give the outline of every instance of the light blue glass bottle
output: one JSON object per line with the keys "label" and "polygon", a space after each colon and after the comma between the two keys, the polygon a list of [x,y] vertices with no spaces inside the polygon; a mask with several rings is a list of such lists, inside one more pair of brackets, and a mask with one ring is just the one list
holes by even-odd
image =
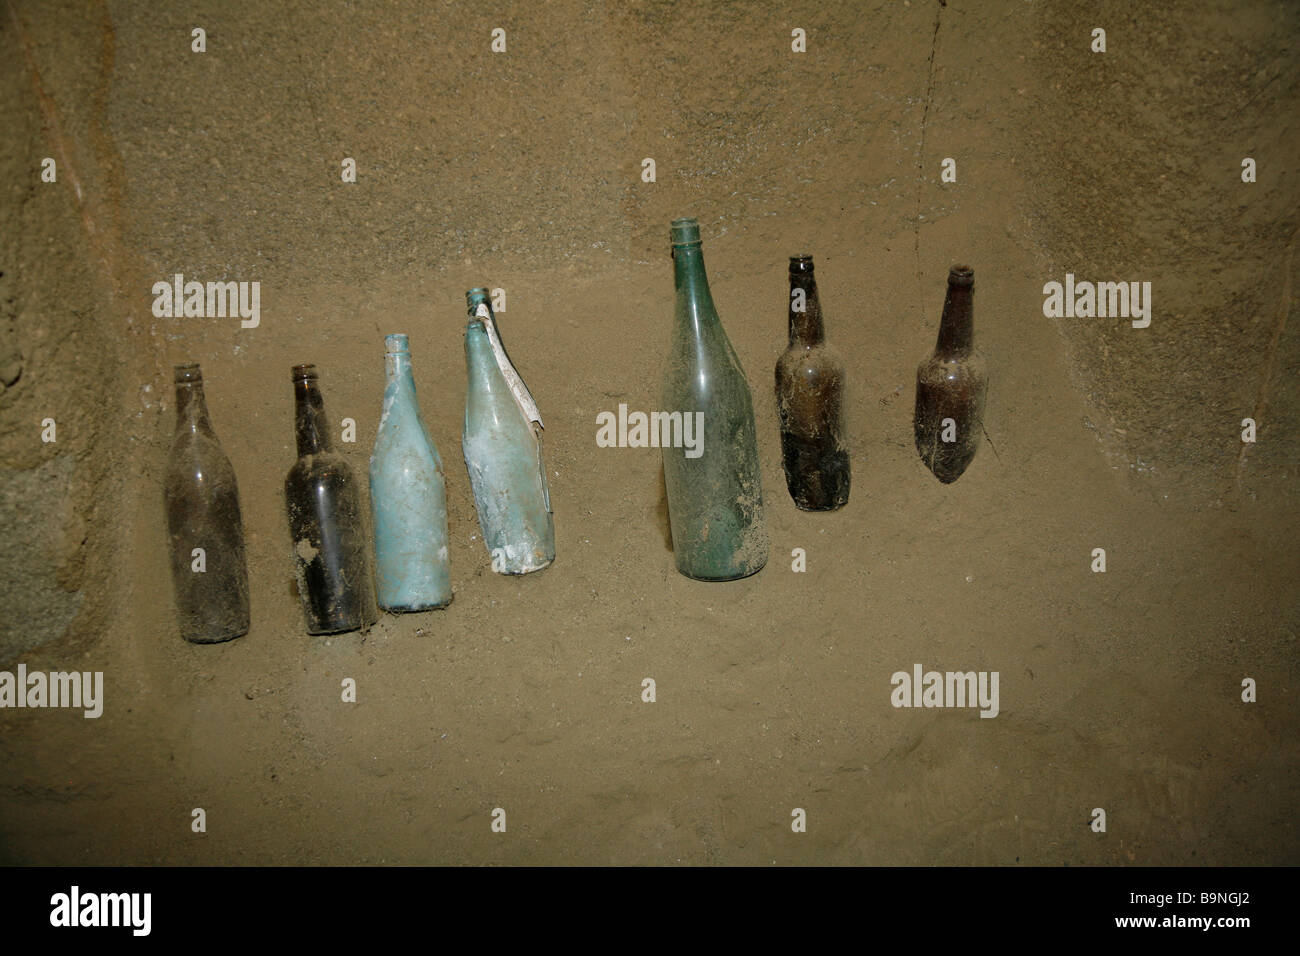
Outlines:
{"label": "light blue glass bottle", "polygon": [[370,493],[375,543],[378,605],[391,612],[422,611],[446,606],[453,598],[450,578],[445,480],[441,459],[420,415],[406,334],[389,334],[385,340],[386,385],[380,422],[370,465]]}
{"label": "light blue glass bottle", "polygon": [[496,573],[523,574],[549,567],[555,558],[554,526],[540,443],[541,420],[533,400],[502,348],[486,289],[476,288],[466,293],[470,316],[465,341],[468,378],[467,397],[462,447],[472,486],[483,538]]}

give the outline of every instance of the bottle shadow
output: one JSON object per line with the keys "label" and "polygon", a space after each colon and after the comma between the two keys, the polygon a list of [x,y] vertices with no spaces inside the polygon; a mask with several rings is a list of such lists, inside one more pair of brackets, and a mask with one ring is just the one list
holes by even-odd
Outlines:
{"label": "bottle shadow", "polygon": [[671,553],[673,549],[673,545],[664,467],[661,458],[658,470],[658,502],[655,510],[659,529],[663,539],[665,549]]}

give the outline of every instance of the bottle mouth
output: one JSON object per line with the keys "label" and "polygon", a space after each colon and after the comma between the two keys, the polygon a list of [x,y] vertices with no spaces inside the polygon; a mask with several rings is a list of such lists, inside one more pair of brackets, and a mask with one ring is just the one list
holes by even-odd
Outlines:
{"label": "bottle mouth", "polygon": [[955,265],[950,268],[949,282],[955,284],[968,286],[973,284],[973,268],[966,265]]}
{"label": "bottle mouth", "polygon": [[468,308],[471,312],[476,309],[479,304],[488,301],[489,295],[488,289],[484,287],[476,287],[466,291],[466,300]]}
{"label": "bottle mouth", "polygon": [[301,364],[292,367],[292,379],[295,383],[307,381],[315,381],[318,377],[318,373],[314,364]]}
{"label": "bottle mouth", "polygon": [[201,369],[199,363],[190,363],[181,365],[174,366],[174,381],[176,384],[187,383],[202,383],[202,378]]}
{"label": "bottle mouth", "polygon": [[385,349],[387,354],[403,354],[409,352],[409,344],[407,334],[399,333],[388,334],[385,338]]}
{"label": "bottle mouth", "polygon": [[811,272],[814,270],[813,257],[811,254],[803,254],[790,257],[790,272]]}
{"label": "bottle mouth", "polygon": [[697,218],[681,218],[672,221],[670,231],[671,239],[673,247],[693,245],[701,243],[700,227]]}

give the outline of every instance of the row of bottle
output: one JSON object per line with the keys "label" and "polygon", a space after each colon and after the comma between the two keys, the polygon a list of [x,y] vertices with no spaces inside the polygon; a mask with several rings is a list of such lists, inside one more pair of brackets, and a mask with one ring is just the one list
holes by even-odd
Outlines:
{"label": "row of bottle", "polygon": [[[358,490],[348,461],[333,451],[315,366],[301,365],[292,368],[298,458],[285,480],[285,498],[297,585],[309,634],[331,634],[373,624],[379,611],[412,612],[444,607],[452,600],[445,480],[441,457],[422,420],[413,380],[407,335],[395,334],[386,337],[386,389],[369,474],[374,574]],[[465,341],[468,387],[462,445],[483,536],[495,571],[522,575],[548,567],[555,558],[553,519],[541,451],[541,419],[532,397],[503,348],[485,288],[467,293],[470,315]],[[177,424],[164,491],[181,636],[194,643],[216,643],[240,636],[249,630],[248,576],[236,479],[209,422],[198,365],[176,367]]]}
{"label": "row of bottle", "polygon": [[[386,341],[387,386],[369,475],[377,596],[372,581],[359,499],[347,461],[332,452],[315,368],[308,365],[294,367],[298,460],[286,480],[286,499],[298,587],[309,633],[325,635],[372,624],[379,608],[402,612],[441,608],[451,601],[444,473],[440,457],[423,424],[415,394],[406,335],[389,335]],[[768,557],[752,400],[747,379],[717,315],[705,273],[698,222],[687,218],[671,224],[677,314],[662,392],[662,408],[671,413],[702,413],[701,453],[661,442],[673,548],[678,571],[700,581],[726,581],[754,574]],[[536,405],[503,348],[485,288],[467,293],[470,316],[465,342],[469,378],[462,446],[485,543],[496,571],[518,575],[542,569],[554,560],[554,528],[540,442],[542,423]],[[227,640],[248,632],[248,592],[242,526],[233,472],[208,423],[198,366],[177,367],[177,432],[165,491],[181,634],[197,644]],[[785,478],[796,507],[812,511],[838,510],[850,496],[851,468],[843,433],[843,367],[827,343],[811,255],[790,259],[789,345],[775,368]],[[936,352],[918,370],[914,424],[917,449],[926,465],[945,483],[960,477],[978,449],[986,379],[972,341],[973,273],[966,267],[951,269]]]}
{"label": "row of bottle", "polygon": [[[693,458],[666,446],[662,451],[673,546],[678,570],[688,577],[709,581],[735,580],[760,571],[768,556],[752,401],[748,382],[714,308],[704,267],[699,226],[694,218],[673,221],[671,231],[676,291],[676,320],[660,401],[666,411],[704,409],[703,455]],[[790,495],[801,510],[828,511],[842,507],[850,497],[851,465],[843,428],[843,365],[827,341],[811,255],[790,258],[789,341],[775,368],[775,384],[785,478]],[[941,482],[952,483],[966,470],[979,446],[987,381],[983,363],[973,345],[973,270],[962,265],[951,268],[936,350],[918,369],[914,418],[914,440],[922,460]]]}

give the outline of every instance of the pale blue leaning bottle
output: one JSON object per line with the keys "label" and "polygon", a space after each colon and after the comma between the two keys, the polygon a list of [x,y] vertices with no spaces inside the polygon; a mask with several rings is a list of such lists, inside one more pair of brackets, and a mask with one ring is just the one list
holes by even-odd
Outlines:
{"label": "pale blue leaning bottle", "polygon": [[476,288],[467,293],[469,316],[465,342],[468,384],[462,447],[471,482],[482,533],[495,572],[507,574],[523,574],[547,568],[555,558],[554,527],[540,444],[541,420],[531,396],[502,347],[486,289]]}
{"label": "pale blue leaning bottle", "polygon": [[386,384],[379,427],[370,464],[370,495],[374,532],[378,604],[391,612],[422,611],[446,606],[453,599],[450,577],[445,479],[441,458],[425,427],[418,404],[411,366],[407,335],[394,333],[385,337]]}

